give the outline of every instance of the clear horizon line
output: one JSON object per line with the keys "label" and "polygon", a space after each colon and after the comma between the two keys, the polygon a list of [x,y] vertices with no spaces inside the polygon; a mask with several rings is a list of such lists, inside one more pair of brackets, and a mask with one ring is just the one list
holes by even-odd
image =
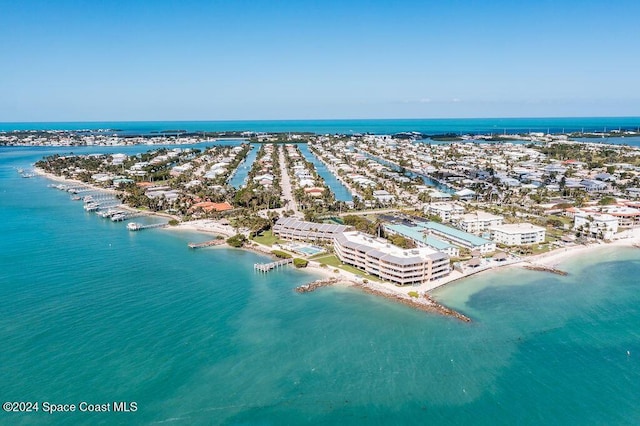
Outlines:
{"label": "clear horizon line", "polygon": [[68,121],[70,120],[58,121],[0,121],[0,124],[22,124],[45,123],[96,123],[119,122],[137,123],[188,122],[269,122],[294,121],[300,122],[305,121],[353,121],[360,120],[364,121],[395,120],[413,120],[417,121],[442,120],[500,120],[507,119],[511,120],[524,119],[598,119],[618,118],[640,119],[640,115],[613,115],[609,116],[599,115],[586,115],[584,116],[506,116],[502,117],[496,116],[478,117],[442,117],[436,118],[432,117],[428,118],[395,117],[375,118],[303,118],[288,119],[286,118],[274,119],[163,119],[142,120],[140,119],[123,119],[119,120],[115,119],[86,120]]}

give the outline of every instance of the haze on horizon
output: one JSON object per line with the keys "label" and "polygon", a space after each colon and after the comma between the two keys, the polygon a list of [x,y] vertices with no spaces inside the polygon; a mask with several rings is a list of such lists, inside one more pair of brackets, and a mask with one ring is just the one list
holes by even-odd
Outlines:
{"label": "haze on horizon", "polygon": [[381,118],[639,116],[640,99],[638,41],[640,37],[640,2],[628,0],[610,1],[583,0],[522,2],[414,1],[199,1],[41,1],[0,2],[0,54],[5,62],[0,70],[0,122],[41,121],[308,119],[333,118]]}

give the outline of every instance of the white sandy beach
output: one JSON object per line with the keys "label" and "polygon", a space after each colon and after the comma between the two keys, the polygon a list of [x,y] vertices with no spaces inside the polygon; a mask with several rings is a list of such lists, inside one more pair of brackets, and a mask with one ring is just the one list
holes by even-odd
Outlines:
{"label": "white sandy beach", "polygon": [[616,247],[631,247],[640,244],[640,228],[634,228],[622,232],[616,235],[616,239],[610,242],[605,242],[593,243],[586,245],[577,245],[569,247],[556,249],[550,252],[535,256],[527,257],[524,260],[530,263],[550,267],[556,267],[569,259],[591,252],[604,249],[610,249]]}
{"label": "white sandy beach", "polygon": [[233,227],[229,225],[222,224],[214,220],[208,219],[200,219],[187,222],[183,222],[174,227],[168,229],[185,230],[209,233],[229,237],[233,236],[237,233]]}

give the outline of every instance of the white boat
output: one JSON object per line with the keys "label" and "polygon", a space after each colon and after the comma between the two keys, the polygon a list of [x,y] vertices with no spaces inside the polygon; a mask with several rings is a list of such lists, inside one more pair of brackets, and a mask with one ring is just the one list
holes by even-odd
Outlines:
{"label": "white boat", "polygon": [[108,209],[97,213],[99,215],[104,218],[110,217],[115,214],[119,212],[111,209]]}
{"label": "white boat", "polygon": [[131,222],[127,224],[127,229],[131,231],[137,231],[141,229],[142,225],[136,222]]}
{"label": "white boat", "polygon": [[111,215],[111,220],[115,222],[120,221],[122,221],[126,219],[126,217],[124,213],[117,213],[112,216]]}

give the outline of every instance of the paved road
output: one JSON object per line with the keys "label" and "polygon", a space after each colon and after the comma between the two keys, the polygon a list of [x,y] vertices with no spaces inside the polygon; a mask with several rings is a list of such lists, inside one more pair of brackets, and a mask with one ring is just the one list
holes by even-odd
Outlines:
{"label": "paved road", "polygon": [[294,216],[298,217],[302,217],[302,215],[299,211],[296,203],[293,197],[291,181],[286,164],[284,152],[284,146],[280,145],[276,145],[276,147],[279,151],[279,160],[281,176],[280,183],[282,191],[282,197],[285,207],[281,210],[293,210]]}

